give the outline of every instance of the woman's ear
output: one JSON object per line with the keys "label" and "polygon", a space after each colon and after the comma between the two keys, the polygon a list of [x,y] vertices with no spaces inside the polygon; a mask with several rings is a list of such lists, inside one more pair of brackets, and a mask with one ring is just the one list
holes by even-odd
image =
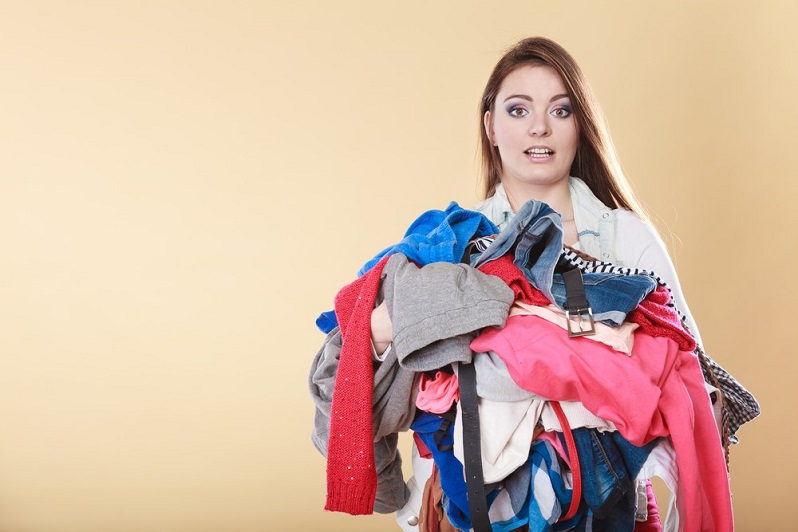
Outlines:
{"label": "woman's ear", "polygon": [[483,117],[483,123],[487,137],[493,146],[496,146],[495,137],[493,130],[491,111],[486,111]]}

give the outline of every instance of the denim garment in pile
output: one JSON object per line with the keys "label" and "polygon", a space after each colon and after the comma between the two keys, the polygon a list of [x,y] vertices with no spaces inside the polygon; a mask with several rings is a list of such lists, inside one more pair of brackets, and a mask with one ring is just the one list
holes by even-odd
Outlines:
{"label": "denim garment in pile", "polygon": [[[637,308],[644,298],[657,288],[657,282],[654,277],[646,275],[626,275],[619,273],[583,273],[582,277],[586,296],[593,313],[594,320],[603,322],[612,326],[619,326],[624,322],[628,313]],[[566,297],[566,289],[562,274],[554,273],[552,291],[556,304],[565,311]]]}
{"label": "denim garment in pile", "polygon": [[[635,479],[640,469],[660,439],[655,439],[643,446],[636,446],[630,443],[617,432],[601,432],[595,429],[577,428],[572,431],[582,474],[582,498],[588,508],[588,513],[593,516],[594,525],[607,532],[625,532],[633,529],[635,525],[636,492]],[[560,433],[559,438],[565,444],[564,436]]]}
{"label": "denim garment in pile", "polygon": [[524,204],[505,228],[488,247],[471,265],[475,267],[479,267],[512,251],[514,258],[514,264],[521,270],[532,285],[543,293],[550,301],[556,302],[551,288],[555,268],[563,248],[563,234],[561,216],[544,203],[533,199]]}
{"label": "denim garment in pile", "polygon": [[565,522],[558,522],[569,506],[573,495],[571,484],[564,481],[560,458],[549,442],[540,439],[532,443],[528,463],[514,472],[504,480],[503,486],[490,506],[489,514],[494,532],[510,532],[528,524],[530,530],[547,532],[557,530],[627,532],[635,527],[635,478],[651,451],[659,443],[656,439],[642,447],[632,445],[617,432],[600,432],[594,429],[578,428],[573,431],[582,474],[582,502],[574,517]]}

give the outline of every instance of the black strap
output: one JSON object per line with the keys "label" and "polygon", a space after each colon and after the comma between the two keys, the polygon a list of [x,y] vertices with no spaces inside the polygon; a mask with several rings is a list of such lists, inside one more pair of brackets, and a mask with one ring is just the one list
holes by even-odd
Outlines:
{"label": "black strap", "polygon": [[489,520],[482,465],[480,437],[480,425],[478,409],[476,386],[476,377],[474,364],[459,364],[458,380],[462,413],[464,460],[464,470],[466,479],[467,495],[472,525],[474,532],[491,532],[492,528]]}
{"label": "black strap", "polygon": [[593,318],[591,307],[587,298],[582,277],[582,272],[577,268],[573,268],[562,273],[564,283],[566,292],[566,305],[565,303],[566,317],[569,337],[577,337],[595,334],[595,324]]}
{"label": "black strap", "polygon": [[566,309],[573,312],[581,310],[586,310],[589,306],[584,287],[581,271],[577,267],[562,273],[564,283],[566,291]]}
{"label": "black strap", "polygon": [[445,436],[449,433],[449,429],[456,420],[456,409],[454,405],[448,412],[441,414],[442,419],[439,427],[433,435],[433,440],[438,450],[442,452],[452,451],[454,447],[453,444],[442,444],[441,442]]}

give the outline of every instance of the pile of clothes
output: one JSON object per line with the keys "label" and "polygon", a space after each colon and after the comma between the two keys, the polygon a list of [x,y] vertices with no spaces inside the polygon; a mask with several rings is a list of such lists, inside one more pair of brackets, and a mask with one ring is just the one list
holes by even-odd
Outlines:
{"label": "pile of clothes", "polygon": [[[412,430],[418,453],[435,461],[422,513],[461,531],[473,528],[464,473],[463,419],[458,376],[462,364],[473,365],[476,376],[482,473],[492,530],[630,530],[647,507],[638,480],[660,476],[672,493],[665,530],[732,530],[733,522],[725,449],[741,424],[759,415],[759,405],[749,392],[700,350],[672,302],[669,289],[655,273],[601,262],[563,246],[561,217],[545,204],[532,199],[521,208],[511,224],[500,232],[485,216],[452,203],[445,211],[426,211],[409,228],[404,238],[366,263],[356,280],[337,293],[334,311],[322,314],[316,324],[328,335],[312,364],[309,381],[316,408],[313,443],[327,458],[327,510],[359,514],[396,512],[409,498],[397,445],[399,432]],[[371,342],[370,313],[384,301],[395,333],[388,351],[377,354]],[[566,274],[578,269],[590,309],[569,309]],[[579,489],[574,491],[574,472],[578,470]]]}

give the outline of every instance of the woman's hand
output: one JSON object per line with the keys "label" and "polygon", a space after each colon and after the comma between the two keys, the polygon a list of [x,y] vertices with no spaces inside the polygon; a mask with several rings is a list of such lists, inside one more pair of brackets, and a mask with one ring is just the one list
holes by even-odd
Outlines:
{"label": "woman's hand", "polygon": [[382,355],[393,340],[393,332],[391,319],[387,309],[387,303],[383,302],[372,311],[371,320],[371,336],[374,347],[378,355]]}

